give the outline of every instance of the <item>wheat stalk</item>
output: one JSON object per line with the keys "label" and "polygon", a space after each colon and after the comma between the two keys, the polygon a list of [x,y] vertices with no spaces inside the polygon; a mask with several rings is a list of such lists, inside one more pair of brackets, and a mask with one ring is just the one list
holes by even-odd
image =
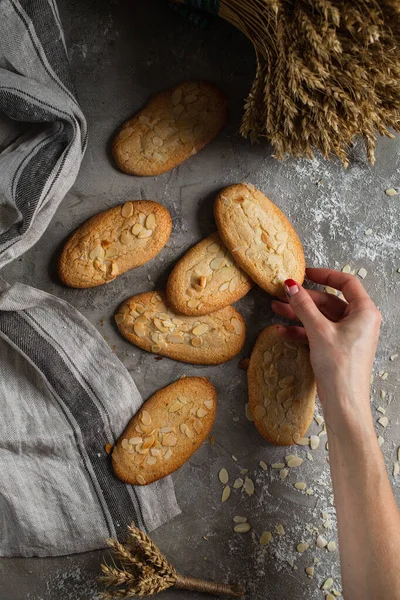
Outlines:
{"label": "wheat stalk", "polygon": [[374,164],[377,134],[392,137],[391,129],[400,132],[400,0],[360,0],[356,2],[340,0],[220,0],[219,15],[241,30],[254,45],[257,63],[255,78],[245,104],[240,134],[253,140],[265,135],[274,146],[275,156],[281,159],[287,154],[299,157],[313,157],[316,149],[326,157],[337,155],[346,167],[348,163],[348,151],[357,134],[364,139],[368,160]]}
{"label": "wheat stalk", "polygon": [[222,584],[185,577],[179,574],[146,533],[137,528],[133,524],[128,527],[128,536],[126,544],[122,544],[117,540],[108,538],[107,543],[111,550],[113,562],[113,566],[105,564],[101,565],[103,575],[98,579],[108,590],[100,594],[104,599],[140,597],[154,595],[173,586],[179,589],[183,589],[218,594],[230,595],[238,597],[243,596],[243,589],[239,586]]}

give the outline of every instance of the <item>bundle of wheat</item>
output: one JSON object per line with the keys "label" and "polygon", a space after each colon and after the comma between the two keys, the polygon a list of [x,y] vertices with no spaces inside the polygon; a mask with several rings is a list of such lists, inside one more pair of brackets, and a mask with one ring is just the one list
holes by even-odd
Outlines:
{"label": "bundle of wheat", "polygon": [[377,133],[391,137],[390,128],[400,132],[400,0],[356,0],[247,0],[175,0],[215,12],[241,30],[253,43],[257,61],[256,75],[246,103],[240,131],[242,135],[254,140],[261,136],[267,137],[274,147],[276,157],[282,159],[287,153],[293,156],[314,157],[313,151],[318,150],[326,157],[336,154],[344,165],[348,165],[347,152],[356,135],[363,136],[369,161],[373,164]]}
{"label": "bundle of wheat", "polygon": [[103,576],[98,579],[109,589],[100,595],[105,599],[139,597],[155,595],[171,587],[217,595],[225,595],[239,597],[243,596],[243,588],[239,585],[220,584],[213,582],[201,580],[180,575],[152,541],[148,535],[132,524],[128,529],[127,543],[123,544],[114,539],[107,540],[108,546],[112,549],[113,565],[101,564]]}

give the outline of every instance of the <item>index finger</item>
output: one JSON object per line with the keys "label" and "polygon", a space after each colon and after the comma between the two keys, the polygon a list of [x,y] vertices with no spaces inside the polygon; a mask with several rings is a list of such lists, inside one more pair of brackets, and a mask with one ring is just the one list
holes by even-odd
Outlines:
{"label": "index finger", "polygon": [[306,271],[307,277],[312,281],[319,284],[332,287],[341,291],[348,302],[358,299],[369,299],[369,296],[360,281],[353,275],[326,268],[307,268]]}

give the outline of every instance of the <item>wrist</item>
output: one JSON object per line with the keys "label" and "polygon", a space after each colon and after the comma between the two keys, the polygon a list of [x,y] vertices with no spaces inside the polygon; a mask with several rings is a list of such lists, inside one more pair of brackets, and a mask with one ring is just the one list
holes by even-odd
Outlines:
{"label": "wrist", "polygon": [[338,389],[328,394],[322,390],[318,390],[319,396],[322,406],[325,420],[327,427],[334,431],[337,436],[346,436],[350,434],[359,432],[365,435],[372,434],[375,438],[375,433],[368,392],[361,392],[356,394],[346,389]]}

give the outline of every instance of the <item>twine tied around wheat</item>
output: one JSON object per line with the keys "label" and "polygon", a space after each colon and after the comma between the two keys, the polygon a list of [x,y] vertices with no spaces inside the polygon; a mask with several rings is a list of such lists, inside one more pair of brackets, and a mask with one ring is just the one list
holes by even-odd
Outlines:
{"label": "twine tied around wheat", "polygon": [[123,544],[114,539],[108,539],[107,543],[111,550],[113,565],[101,564],[103,575],[99,578],[108,590],[101,595],[106,600],[110,600],[114,598],[122,598],[152,596],[171,587],[217,595],[224,595],[238,597],[243,596],[243,588],[239,585],[222,584],[188,577],[178,574],[176,570],[161,552],[148,535],[132,524],[128,529],[127,541]]}
{"label": "twine tied around wheat", "polygon": [[256,56],[256,75],[245,105],[240,134],[253,140],[263,136],[267,137],[274,147],[276,158],[283,159],[286,153],[292,156],[314,158],[314,150],[318,150],[327,158],[336,154],[345,166],[349,165],[348,151],[357,134],[364,139],[369,161],[374,164],[377,134],[393,137],[389,129],[400,130],[400,0],[275,0],[174,0],[178,3],[190,5],[218,14],[243,32],[253,44]]}

